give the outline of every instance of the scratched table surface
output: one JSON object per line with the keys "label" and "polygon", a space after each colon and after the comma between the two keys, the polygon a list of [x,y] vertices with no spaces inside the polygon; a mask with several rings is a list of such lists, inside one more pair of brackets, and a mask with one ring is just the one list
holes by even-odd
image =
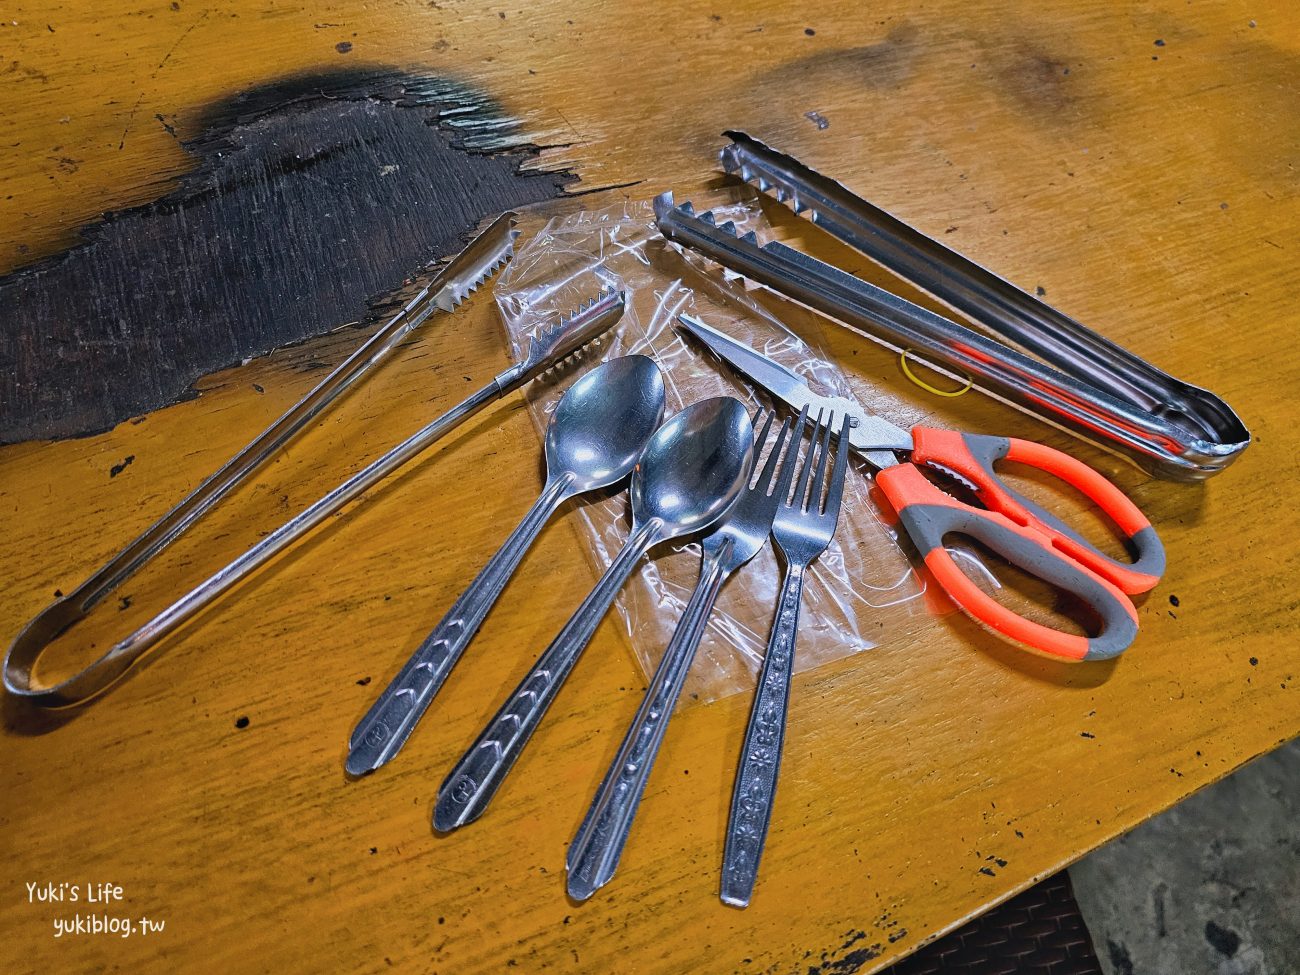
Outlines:
{"label": "scratched table surface", "polygon": [[[0,819],[5,837],[0,966],[6,971],[334,971],[869,972],[885,965],[1299,733],[1295,513],[1300,427],[1295,420],[1300,164],[1300,20],[1292,4],[850,3],[811,5],[334,3],[245,0],[13,4],[0,27],[0,288],[5,296],[0,630],[7,639],[58,590],[69,590],[300,396],[356,344],[379,302],[485,216],[514,205],[527,235],[553,214],[713,185],[721,130],[738,127],[781,146],[1182,378],[1217,391],[1242,414],[1256,441],[1235,466],[1202,486],[1164,483],[979,395],[941,401],[904,382],[893,355],[828,325],[825,345],[861,394],[888,385],[917,421],[1040,439],[1102,468],[1149,513],[1169,549],[1168,577],[1140,604],[1141,637],[1117,663],[1066,667],[1003,646],[959,615],[926,620],[795,681],[782,785],[755,902],[744,912],[721,905],[716,890],[732,770],[747,717],[748,695],[683,708],[673,722],[616,881],[582,906],[564,897],[564,850],[645,686],[619,626],[607,621],[490,813],[471,829],[436,837],[428,820],[439,780],[594,578],[568,517],[550,526],[400,759],[360,783],[343,775],[346,737],[377,691],[469,579],[540,486],[537,435],[519,394],[503,400],[186,626],[129,680],[83,711],[43,716],[6,703]],[[413,335],[378,374],[56,647],[47,675],[70,671],[327,488],[504,367],[508,354],[489,294]],[[55,936],[55,922],[78,914],[151,919],[150,934]],[[808,246],[879,280],[878,272],[807,233]],[[85,903],[93,884],[120,885],[120,901]],[[41,900],[45,887],[77,886],[80,902]]]}

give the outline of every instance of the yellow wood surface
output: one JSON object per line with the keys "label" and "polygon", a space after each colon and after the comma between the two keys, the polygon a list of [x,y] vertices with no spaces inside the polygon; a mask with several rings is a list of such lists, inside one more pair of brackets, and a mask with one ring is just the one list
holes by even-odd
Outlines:
{"label": "yellow wood surface", "polygon": [[[1257,438],[1236,466],[1201,487],[1154,482],[1123,463],[979,396],[940,401],[905,385],[892,356],[828,326],[828,347],[864,395],[887,383],[917,418],[1067,447],[1111,476],[1151,515],[1169,550],[1168,578],[1142,605],[1140,641],[1117,664],[1064,668],[1000,645],[961,617],[926,621],[796,681],[776,818],[753,907],[726,909],[715,896],[731,775],[748,711],[744,694],[676,716],[616,880],[584,906],[564,898],[563,854],[644,686],[617,626],[607,621],[490,813],[471,829],[436,838],[428,823],[436,784],[593,580],[568,518],[551,525],[401,758],[363,782],[347,782],[341,768],[349,729],[540,487],[535,432],[518,394],[496,406],[193,622],[123,686],[82,713],[37,720],[7,705],[0,821],[6,839],[0,965],[6,971],[800,972],[874,970],[1300,732],[1296,606],[1296,349],[1300,24],[1290,4],[992,4],[660,5],[285,4],[259,0],[34,4],[9,4],[0,38],[0,267],[65,249],[101,212],[153,200],[191,161],[154,117],[171,119],[183,138],[198,106],[259,82],[340,62],[436,69],[486,88],[540,145],[545,165],[573,167],[585,189],[642,181],[525,215],[527,233],[551,211],[707,184],[722,128],[744,128],[794,153],[1169,370],[1224,396]],[[126,543],[318,380],[308,360],[338,361],[358,338],[350,331],[211,377],[198,398],[90,438],[0,451],[3,637]],[[341,405],[197,531],[59,647],[65,668],[105,645],[324,490],[504,366],[506,353],[492,304],[484,295],[417,335],[363,392]],[[159,935],[54,938],[52,919],[92,906],[29,903],[26,883],[120,883],[126,899],[105,912],[165,920]]]}

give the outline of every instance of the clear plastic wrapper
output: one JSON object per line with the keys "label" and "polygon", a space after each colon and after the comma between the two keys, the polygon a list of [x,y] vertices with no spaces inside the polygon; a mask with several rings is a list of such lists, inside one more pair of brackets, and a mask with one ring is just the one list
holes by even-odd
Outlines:
{"label": "clear plastic wrapper", "polygon": [[[681,312],[695,315],[796,371],[819,393],[853,395],[841,372],[818,351],[816,334],[795,335],[735,283],[688,257],[659,237],[648,202],[558,217],[522,246],[495,284],[495,295],[517,357],[536,327],[570,311],[605,287],[621,288],[628,296],[624,321],[590,354],[592,362],[639,352],[655,359],[665,376],[668,415],[693,402],[718,395],[732,395],[754,408],[772,403],[672,326]],[[859,472],[849,474],[835,540],[813,566],[805,587],[795,670],[807,670],[878,645],[882,610],[892,622],[923,612],[922,585],[868,494],[868,481]],[[684,700],[712,700],[751,689],[765,649],[781,582],[779,557],[770,543],[729,581],[718,600],[684,690]],[[642,668],[651,673],[669,641],[700,574],[700,547],[694,540],[659,545],[624,587],[616,606]],[[603,572],[631,531],[626,492],[580,506],[575,514],[595,568]],[[527,392],[533,421],[542,429],[572,376],[559,383],[534,383]],[[751,198],[712,207],[719,220],[732,219],[740,230],[760,229],[756,202]],[[584,594],[572,593],[575,608]]]}

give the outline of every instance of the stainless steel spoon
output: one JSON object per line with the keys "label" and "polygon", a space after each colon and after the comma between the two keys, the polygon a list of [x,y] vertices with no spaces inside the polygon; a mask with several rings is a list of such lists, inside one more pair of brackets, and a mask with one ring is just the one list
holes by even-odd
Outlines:
{"label": "stainless steel spoon", "polygon": [[514,531],[406,663],[351,734],[346,771],[359,777],[385,764],[400,750],[545,524],[564,502],[575,496],[618,483],[628,476],[664,416],[664,378],[650,357],[635,355],[610,360],[587,373],[567,390],[552,415],[544,443],[547,477],[542,493]]}
{"label": "stainless steel spoon", "polygon": [[434,827],[448,832],[480,816],[519,756],[617,594],[643,554],[655,544],[703,530],[724,516],[747,484],[753,453],[752,426],[744,406],[734,398],[722,397],[695,403],[673,416],[651,439],[631,479],[632,534],[595,587],[440,787],[434,813]]}

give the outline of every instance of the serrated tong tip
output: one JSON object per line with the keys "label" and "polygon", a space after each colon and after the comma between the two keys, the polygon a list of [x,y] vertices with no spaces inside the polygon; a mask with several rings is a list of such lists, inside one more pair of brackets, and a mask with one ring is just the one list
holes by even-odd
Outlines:
{"label": "serrated tong tip", "polygon": [[736,223],[729,219],[718,225],[714,211],[706,210],[697,213],[691,201],[685,201],[675,206],[671,192],[666,192],[655,199],[656,220],[661,226],[670,215],[674,211],[691,221],[704,224],[748,244],[758,246],[758,237],[753,229],[740,234]]}
{"label": "serrated tong tip", "polygon": [[626,292],[607,286],[596,297],[589,299],[567,316],[561,315],[553,325],[545,326],[532,335],[526,364],[529,369],[548,368],[575,353],[610,329],[623,315],[626,305]]}
{"label": "serrated tong tip", "polygon": [[781,159],[786,165],[795,166],[801,165],[756,139],[743,133],[728,130],[723,135],[733,140],[720,151],[719,158],[723,172],[737,176],[743,181],[753,186],[761,193],[775,199],[799,215],[806,215],[815,221],[818,217],[817,211],[802,198],[797,187],[782,180],[780,172],[765,164],[765,160],[756,156],[757,153],[766,153]]}
{"label": "serrated tong tip", "polygon": [[516,227],[516,213],[508,211],[498,217],[440,272],[435,283],[432,300],[436,307],[445,312],[452,312],[509,260],[513,257],[515,242],[520,232]]}

